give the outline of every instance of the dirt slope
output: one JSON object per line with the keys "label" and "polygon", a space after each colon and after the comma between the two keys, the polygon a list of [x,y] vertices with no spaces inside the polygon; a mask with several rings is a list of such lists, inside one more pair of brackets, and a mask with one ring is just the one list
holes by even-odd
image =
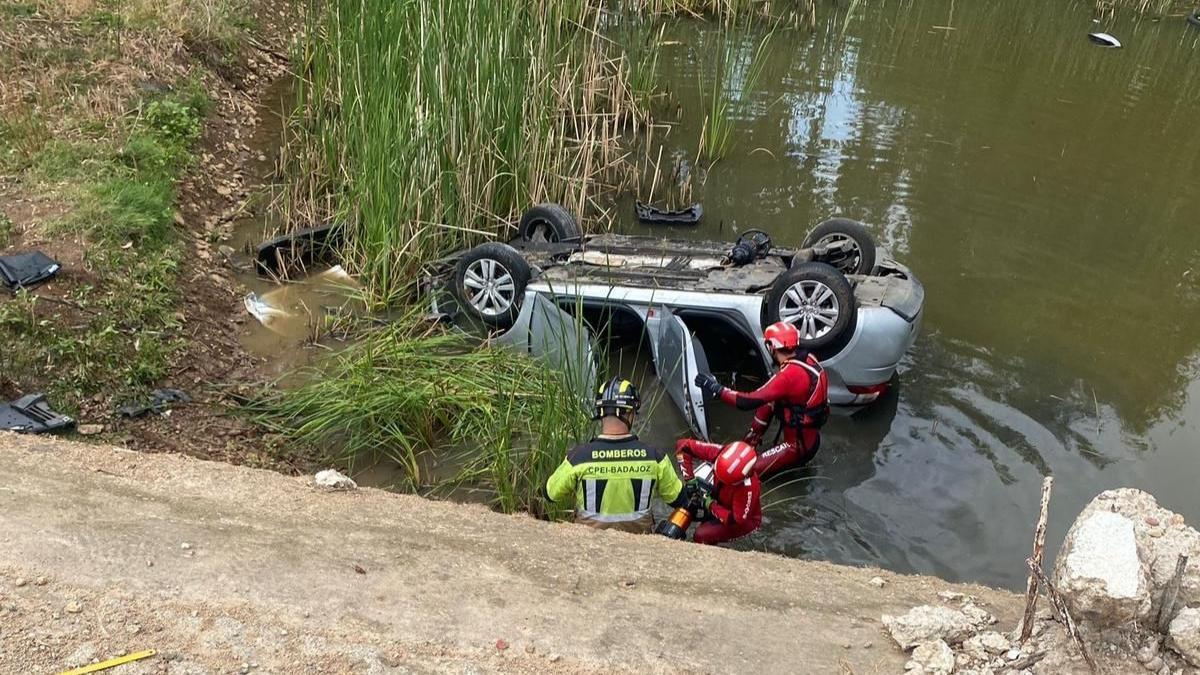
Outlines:
{"label": "dirt slope", "polygon": [[[371,490],[343,493],[319,492],[303,479],[173,455],[150,455],[62,441],[0,434],[0,673],[46,673],[131,651],[154,648],[160,656],[113,672],[227,673],[232,672],[638,672],[902,672],[905,658],[880,631],[879,616],[936,599],[936,591],[952,587],[938,580],[881,573],[889,583],[879,590],[867,582],[879,572],[592,530]],[[976,595],[1009,626],[1015,624],[1018,600],[1008,593],[977,587],[955,587]]]}

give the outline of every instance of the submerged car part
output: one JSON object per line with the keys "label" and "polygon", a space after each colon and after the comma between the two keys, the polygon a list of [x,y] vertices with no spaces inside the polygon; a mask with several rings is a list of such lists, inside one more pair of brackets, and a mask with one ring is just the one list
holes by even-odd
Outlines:
{"label": "submerged car part", "polygon": [[796,266],[780,276],[773,284],[766,300],[764,323],[768,324],[780,321],[792,323],[800,330],[801,345],[810,350],[818,350],[834,343],[853,330],[857,312],[853,290],[845,276],[829,265],[821,262],[808,262]]}
{"label": "submerged car part", "polygon": [[282,277],[316,262],[332,260],[342,241],[343,229],[339,224],[328,224],[322,226],[297,230],[263,242],[255,249],[255,260],[259,273],[274,277]]}
{"label": "submerged car part", "polygon": [[644,203],[640,201],[635,201],[634,209],[635,215],[640,222],[651,224],[678,225],[694,225],[700,222],[703,215],[703,207],[698,202],[684,209],[674,210],[661,209]]}
{"label": "submerged car part", "polygon": [[742,233],[735,242],[728,255],[729,262],[736,267],[747,265],[767,255],[772,247],[772,242],[769,234],[762,230],[750,229]]}
{"label": "submerged car part", "polygon": [[863,223],[846,218],[837,217],[826,220],[816,226],[806,237],[803,244],[803,249],[813,249],[812,259],[829,264],[844,274],[871,274],[875,266],[876,254],[876,246],[872,237]]}
{"label": "submerged car part", "polygon": [[542,203],[534,206],[525,211],[518,225],[518,235],[523,241],[538,243],[553,243],[577,241],[581,238],[582,232],[574,216],[561,205],[553,203]]}
{"label": "submerged car part", "polygon": [[[808,236],[806,248],[765,247],[770,237],[745,230],[741,241],[756,252],[754,261],[739,267],[730,264],[730,243],[607,233],[582,236],[576,241],[530,241],[519,237],[509,244],[489,243],[426,265],[424,287],[434,315],[455,314],[507,331],[492,340],[528,351],[548,353],[554,362],[573,352],[587,326],[549,310],[553,306],[579,317],[589,311],[607,311],[630,316],[644,329],[658,375],[670,397],[700,438],[708,431],[704,399],[691,377],[707,367],[706,347],[698,336],[711,329],[744,343],[739,348],[768,372],[774,364],[760,341],[764,326],[786,317],[804,333],[803,344],[823,365],[829,378],[829,402],[841,406],[865,404],[881,396],[919,332],[925,291],[909,270],[875,247],[867,228],[856,221],[834,218],[818,225]],[[732,342],[724,337],[710,344],[709,354],[719,362]],[[560,207],[535,211],[546,223],[559,222]],[[501,289],[499,302],[486,289]]]}
{"label": "submerged car part", "polygon": [[517,318],[525,287],[531,276],[530,265],[513,246],[497,243],[485,243],[470,250],[459,259],[455,266],[452,291],[461,306],[489,325],[501,328],[510,327]]}
{"label": "submerged car part", "polygon": [[74,426],[75,420],[69,416],[58,413],[51,408],[42,394],[29,394],[7,404],[0,405],[0,430],[34,434],[56,431]]}

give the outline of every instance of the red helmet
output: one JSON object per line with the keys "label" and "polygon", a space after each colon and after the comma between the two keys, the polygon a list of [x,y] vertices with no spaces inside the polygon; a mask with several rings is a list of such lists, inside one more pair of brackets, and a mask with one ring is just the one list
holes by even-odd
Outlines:
{"label": "red helmet", "polygon": [[796,327],[790,323],[781,321],[773,324],[767,327],[764,332],[764,341],[771,350],[781,349],[787,351],[791,351],[799,348],[800,334]]}
{"label": "red helmet", "polygon": [[757,460],[757,454],[753,447],[743,441],[736,441],[725,446],[717,457],[714,468],[715,477],[719,483],[728,484],[736,484],[750,476],[754,470]]}

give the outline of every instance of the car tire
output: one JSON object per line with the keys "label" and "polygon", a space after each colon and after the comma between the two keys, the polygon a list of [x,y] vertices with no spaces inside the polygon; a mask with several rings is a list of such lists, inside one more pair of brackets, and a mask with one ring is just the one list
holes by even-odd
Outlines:
{"label": "car tire", "polygon": [[485,243],[471,249],[461,256],[455,265],[452,292],[463,311],[491,326],[506,329],[512,326],[517,317],[531,273],[530,266],[517,250],[508,245],[499,243]]}
{"label": "car tire", "polygon": [[870,274],[874,268],[876,259],[876,246],[873,238],[865,225],[857,221],[845,218],[831,218],[817,225],[806,237],[803,244],[804,249],[823,243],[829,243],[847,239],[853,242],[856,253],[852,253],[839,260],[826,261],[844,274]]}
{"label": "car tire", "polygon": [[766,325],[780,321],[792,323],[801,331],[801,347],[811,351],[820,351],[840,341],[853,332],[857,322],[857,307],[851,285],[844,275],[830,264],[817,262],[807,262],[796,266],[779,276],[772,285],[766,297],[764,317]]}
{"label": "car tire", "polygon": [[555,203],[537,204],[524,212],[518,226],[518,236],[525,241],[535,243],[554,243],[580,240],[582,233],[575,217],[564,207]]}

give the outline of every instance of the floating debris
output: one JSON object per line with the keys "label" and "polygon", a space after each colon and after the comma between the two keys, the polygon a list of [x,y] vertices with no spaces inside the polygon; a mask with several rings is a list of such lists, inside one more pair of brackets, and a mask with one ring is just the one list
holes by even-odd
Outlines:
{"label": "floating debris", "polygon": [[703,215],[703,209],[701,204],[697,203],[681,210],[667,210],[648,205],[639,201],[635,201],[635,214],[639,221],[650,224],[672,224],[693,225],[698,223]]}
{"label": "floating debris", "polygon": [[1121,42],[1116,38],[1110,34],[1101,32],[1094,32],[1088,34],[1089,39],[1094,43],[1109,48],[1118,48],[1122,47]]}
{"label": "floating debris", "polygon": [[298,230],[264,242],[257,247],[255,254],[258,271],[262,274],[278,277],[318,261],[330,258],[340,243],[343,229],[339,225],[328,224],[323,226]]}

